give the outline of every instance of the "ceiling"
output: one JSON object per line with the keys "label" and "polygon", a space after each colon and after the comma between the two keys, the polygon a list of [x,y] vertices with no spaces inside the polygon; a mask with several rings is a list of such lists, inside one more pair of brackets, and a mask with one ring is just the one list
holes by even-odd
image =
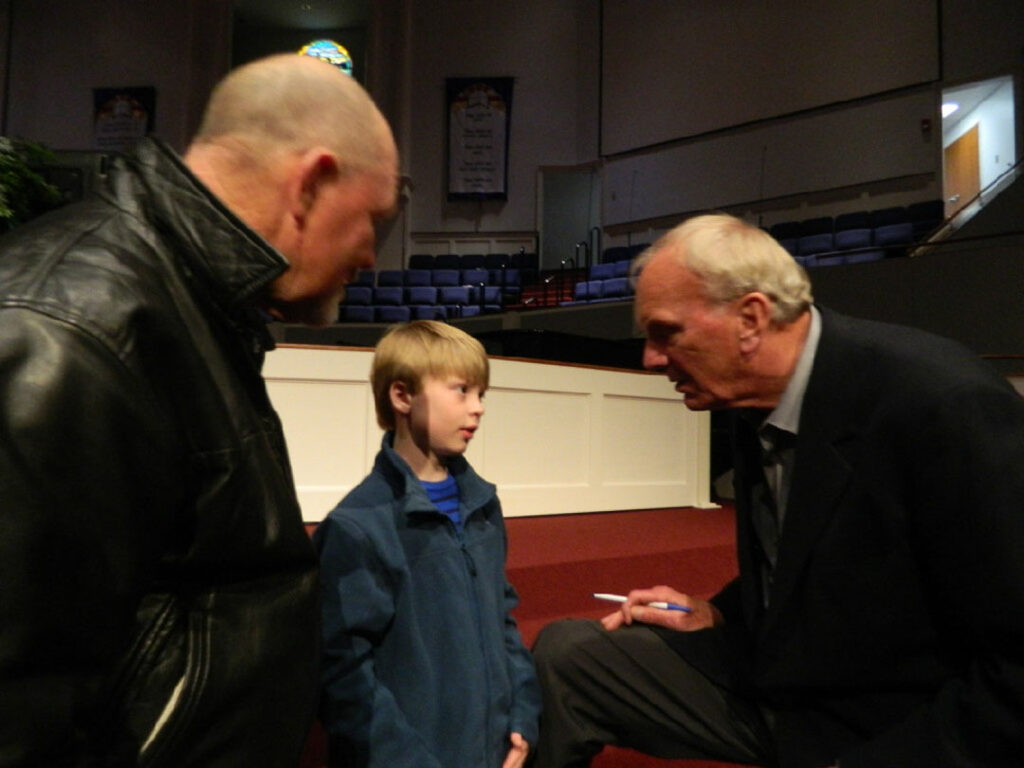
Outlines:
{"label": "ceiling", "polygon": [[368,24],[370,0],[235,0],[235,10],[239,17],[255,24],[296,29],[321,29],[362,27]]}
{"label": "ceiling", "polygon": [[980,103],[984,101],[1003,85],[1008,78],[996,78],[996,79],[943,89],[943,102],[955,102],[961,107],[942,122],[946,125],[951,125],[972,112]]}

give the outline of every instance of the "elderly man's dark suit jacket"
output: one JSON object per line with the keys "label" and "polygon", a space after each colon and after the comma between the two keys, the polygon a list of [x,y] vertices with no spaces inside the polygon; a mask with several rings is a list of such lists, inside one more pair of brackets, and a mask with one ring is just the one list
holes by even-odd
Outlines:
{"label": "elderly man's dark suit jacket", "polygon": [[[914,330],[856,320],[823,310],[821,339],[801,415],[791,487],[770,604],[766,611],[760,598],[759,569],[750,517],[751,463],[739,449],[736,470],[738,548],[741,576],[714,599],[727,618],[729,643],[746,663],[725,662],[706,651],[723,640],[716,630],[671,638],[678,650],[721,681],[752,692],[774,711],[779,763],[785,768],[831,765],[838,758],[842,768],[929,768],[1024,765],[1024,400],[979,358],[953,343]],[[737,446],[752,438],[742,419],[737,419]]]}

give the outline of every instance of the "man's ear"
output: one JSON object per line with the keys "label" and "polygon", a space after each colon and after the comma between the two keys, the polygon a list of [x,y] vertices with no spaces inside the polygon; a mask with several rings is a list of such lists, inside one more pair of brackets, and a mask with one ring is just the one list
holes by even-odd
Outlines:
{"label": "man's ear", "polygon": [[768,330],[771,324],[772,312],[772,303],[770,298],[762,292],[757,291],[746,294],[737,300],[737,315],[739,327],[739,335],[740,351],[744,354],[753,353],[758,347],[764,335]]}
{"label": "man's ear", "polygon": [[391,383],[389,387],[389,398],[393,411],[397,414],[407,415],[411,410],[411,405],[412,393],[406,383],[401,381],[396,380]]}
{"label": "man's ear", "polygon": [[323,147],[315,147],[301,154],[296,160],[289,186],[290,211],[296,222],[300,227],[304,225],[307,216],[316,203],[325,186],[335,180],[340,172],[340,162],[336,154]]}

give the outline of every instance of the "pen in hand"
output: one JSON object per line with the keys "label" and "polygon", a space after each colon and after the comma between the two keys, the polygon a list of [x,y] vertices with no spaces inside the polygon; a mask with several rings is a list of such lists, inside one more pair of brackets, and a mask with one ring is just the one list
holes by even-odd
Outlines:
{"label": "pen in hand", "polygon": [[[653,601],[645,604],[648,607],[665,610],[673,610],[691,613],[692,609],[688,607],[674,603],[659,601]],[[602,600],[621,603],[626,602],[627,596],[605,593],[593,593],[593,597],[597,599]]]}

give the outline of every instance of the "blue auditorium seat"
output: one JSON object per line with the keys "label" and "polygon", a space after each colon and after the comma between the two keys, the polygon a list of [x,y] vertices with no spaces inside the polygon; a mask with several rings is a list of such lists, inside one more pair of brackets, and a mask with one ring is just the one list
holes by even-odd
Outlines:
{"label": "blue auditorium seat", "polygon": [[865,248],[870,247],[872,243],[872,230],[869,228],[855,228],[836,231],[834,239],[834,247],[838,250],[847,250]]}
{"label": "blue auditorium seat", "polygon": [[835,217],[834,230],[836,234],[843,231],[857,229],[869,229],[872,227],[868,211],[856,211],[840,214]]}
{"label": "blue auditorium seat", "polygon": [[407,286],[405,289],[405,303],[409,305],[433,305],[437,304],[438,294],[438,288],[431,286]]}
{"label": "blue auditorium seat", "polygon": [[403,285],[403,271],[394,269],[379,270],[377,276],[377,286],[399,286]]}
{"label": "blue auditorium seat", "polygon": [[601,281],[601,297],[592,301],[606,302],[613,301],[619,301],[629,299],[632,293],[630,284],[628,279],[624,277],[613,277]]}
{"label": "blue auditorium seat", "polygon": [[798,248],[798,244],[799,238],[782,238],[777,241],[784,249],[792,255],[795,256],[799,255]]}
{"label": "blue auditorium seat", "polygon": [[885,226],[902,223],[909,221],[906,208],[901,206],[894,206],[871,211],[869,215],[870,226],[875,229]]}
{"label": "blue auditorium seat", "polygon": [[375,284],[375,270],[359,270],[353,283],[358,285],[371,286]]}
{"label": "blue auditorium seat", "polygon": [[907,220],[903,222],[879,226],[874,229],[873,236],[873,245],[881,247],[889,247],[909,244],[913,242],[913,224]]}
{"label": "blue auditorium seat", "polygon": [[351,284],[345,287],[345,296],[344,303],[348,305],[368,305],[372,304],[373,288],[369,286],[357,284]]}
{"label": "blue auditorium seat", "polygon": [[443,286],[438,288],[438,303],[445,305],[453,305],[458,306],[471,304],[470,290],[468,286],[453,285],[451,286]]}
{"label": "blue auditorium seat", "polygon": [[473,254],[462,254],[460,261],[460,269],[472,269],[483,268],[485,260],[485,255],[481,253],[477,253]]}
{"label": "blue auditorium seat", "polygon": [[410,305],[409,308],[411,312],[411,319],[415,319],[438,320],[442,321],[446,320],[448,316],[446,308],[440,305]]}
{"label": "blue auditorium seat", "polygon": [[834,221],[832,216],[822,216],[804,220],[800,222],[800,236],[816,235],[821,234],[832,234],[834,231]]}
{"label": "blue auditorium seat", "polygon": [[501,288],[497,286],[472,286],[470,292],[470,302],[474,305],[483,307],[483,311],[489,313],[502,312],[502,303]]}
{"label": "blue auditorium seat", "polygon": [[769,231],[772,237],[781,242],[784,240],[794,240],[800,237],[802,233],[800,222],[794,221],[788,221],[784,222],[778,222],[770,226]]}
{"label": "blue auditorium seat", "polygon": [[446,319],[447,315],[443,307],[437,305],[438,289],[431,286],[410,286],[405,289],[406,303],[409,307],[412,319]]}
{"label": "blue auditorium seat", "polygon": [[373,290],[373,304],[378,306],[383,305],[402,305],[404,297],[403,295],[404,289],[400,285],[394,286],[379,286]]}
{"label": "blue auditorium seat", "polygon": [[483,262],[480,266],[488,270],[498,270],[512,266],[512,259],[510,255],[506,253],[491,253],[485,255]]}
{"label": "blue auditorium seat", "polygon": [[627,262],[603,262],[591,266],[588,275],[588,279],[595,280],[605,280],[614,277],[617,264],[622,263],[629,263]]}
{"label": "blue auditorium seat", "polygon": [[797,240],[797,248],[796,255],[805,256],[829,252],[834,249],[833,233],[830,231],[828,232],[817,233],[800,236]]}
{"label": "blue auditorium seat", "polygon": [[602,298],[603,280],[589,280],[577,282],[574,287],[573,300],[579,302]]}
{"label": "blue auditorium seat", "polygon": [[432,285],[440,287],[447,286],[456,286],[460,285],[460,272],[458,269],[436,268],[431,272],[431,281]]}
{"label": "blue auditorium seat", "polygon": [[408,322],[411,317],[411,311],[409,306],[403,305],[385,305],[375,307],[375,321],[381,323],[397,323]]}
{"label": "blue auditorium seat", "polygon": [[521,284],[521,274],[519,269],[509,267],[502,269],[488,270],[489,274],[489,284],[510,288],[518,288]]}
{"label": "blue auditorium seat", "polygon": [[360,322],[369,323],[374,321],[374,307],[369,305],[352,305],[344,304],[340,306],[339,318],[339,322]]}
{"label": "blue auditorium seat", "polygon": [[432,273],[431,270],[414,268],[410,268],[403,271],[403,283],[406,287],[417,286],[430,286]]}
{"label": "blue auditorium seat", "polygon": [[461,269],[461,257],[456,254],[439,254],[434,257],[433,269]]}
{"label": "blue auditorium seat", "polygon": [[416,254],[411,254],[408,263],[408,268],[413,269],[432,269],[434,266],[434,257],[432,254],[418,253]]}
{"label": "blue auditorium seat", "polygon": [[468,285],[488,284],[490,276],[489,270],[482,268],[474,268],[470,269],[462,269],[460,273],[460,278],[461,284]]}
{"label": "blue auditorium seat", "polygon": [[836,265],[845,263],[845,257],[844,253],[832,251],[832,252],[813,254],[807,256],[804,263],[806,267],[820,267]]}

